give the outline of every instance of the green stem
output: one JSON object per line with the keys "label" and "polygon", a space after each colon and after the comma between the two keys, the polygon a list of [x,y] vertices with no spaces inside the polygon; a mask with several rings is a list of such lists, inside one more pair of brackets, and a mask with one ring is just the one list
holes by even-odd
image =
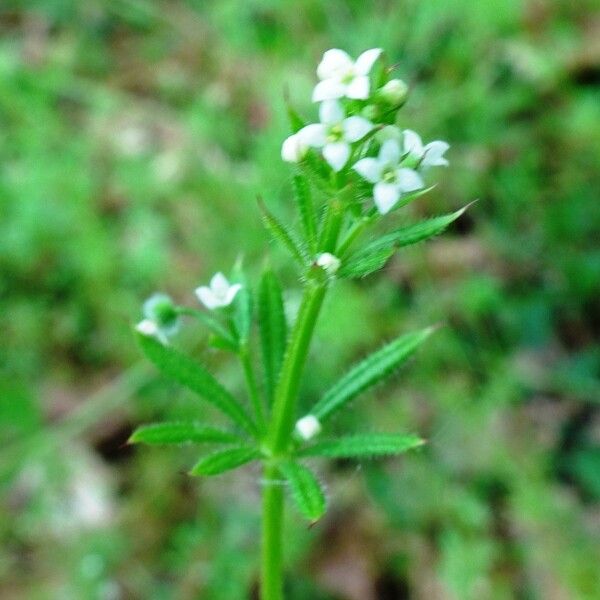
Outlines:
{"label": "green stem", "polygon": [[292,332],[287,352],[284,359],[274,397],[269,445],[271,451],[275,455],[285,451],[289,443],[295,418],[297,397],[300,380],[306,360],[311,339],[327,288],[326,283],[309,282],[305,288],[304,295],[296,322]]}
{"label": "green stem", "polygon": [[275,466],[266,463],[264,470],[263,494],[262,536],[261,561],[262,566],[261,579],[261,600],[283,600],[282,526],[284,505],[283,487],[280,481],[280,474]]}
{"label": "green stem", "polygon": [[249,354],[247,343],[242,343],[240,349],[239,356],[243,369],[247,388],[252,407],[257,420],[258,426],[260,431],[264,431],[265,425],[265,416],[263,403],[259,392]]}

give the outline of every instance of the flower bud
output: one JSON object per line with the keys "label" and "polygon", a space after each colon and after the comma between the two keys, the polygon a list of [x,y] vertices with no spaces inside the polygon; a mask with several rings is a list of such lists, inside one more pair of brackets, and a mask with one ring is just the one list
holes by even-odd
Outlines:
{"label": "flower bud", "polygon": [[408,87],[406,83],[399,79],[393,79],[389,81],[379,90],[379,94],[382,99],[389,104],[395,107],[401,106],[406,100],[408,93]]}
{"label": "flower bud", "polygon": [[301,142],[300,138],[297,134],[293,134],[284,140],[281,150],[281,156],[284,161],[292,163],[298,163],[303,159],[308,148]]}
{"label": "flower bud", "polygon": [[316,264],[320,267],[329,275],[334,275],[340,267],[341,263],[340,259],[330,253],[326,252],[318,255],[316,260]]}
{"label": "flower bud", "polygon": [[376,104],[370,104],[366,106],[361,110],[361,116],[362,116],[372,122],[377,122],[381,114],[381,110]]}
{"label": "flower bud", "polygon": [[319,420],[313,415],[309,414],[302,418],[297,421],[295,427],[295,431],[301,438],[305,440],[309,440],[319,434],[322,428]]}
{"label": "flower bud", "polygon": [[155,323],[157,327],[167,335],[171,335],[177,331],[179,324],[179,316],[172,300],[168,295],[160,293],[156,293],[146,300],[143,306],[143,313],[146,319]]}

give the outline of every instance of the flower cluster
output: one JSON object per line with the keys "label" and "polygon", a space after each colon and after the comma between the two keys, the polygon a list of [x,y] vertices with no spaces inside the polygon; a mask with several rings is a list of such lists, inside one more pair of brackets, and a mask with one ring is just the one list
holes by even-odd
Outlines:
{"label": "flower cluster", "polygon": [[[144,319],[136,325],[136,330],[143,335],[155,338],[164,345],[168,344],[169,338],[179,331],[181,313],[186,311],[180,307],[176,306],[171,298],[167,294],[157,293],[148,298],[143,306]],[[212,278],[208,286],[201,286],[195,289],[195,293],[198,299],[207,309],[212,310],[226,307],[231,304],[242,287],[240,283],[230,284],[226,277],[219,271]]]}
{"label": "flower cluster", "polygon": [[386,214],[396,205],[402,196],[425,188],[424,174],[431,167],[449,165],[444,155],[450,146],[444,141],[434,141],[424,145],[419,135],[410,129],[403,129],[396,124],[396,113],[407,97],[407,86],[402,80],[388,78],[389,70],[375,67],[383,61],[381,48],[364,51],[354,62],[346,52],[339,49],[332,49],[325,52],[317,70],[319,81],[313,90],[312,101],[321,103],[319,109],[319,122],[305,125],[283,142],[281,153],[283,160],[292,163],[302,163],[309,152],[316,151],[336,174],[348,167],[373,186],[372,192],[375,205],[380,214]]}

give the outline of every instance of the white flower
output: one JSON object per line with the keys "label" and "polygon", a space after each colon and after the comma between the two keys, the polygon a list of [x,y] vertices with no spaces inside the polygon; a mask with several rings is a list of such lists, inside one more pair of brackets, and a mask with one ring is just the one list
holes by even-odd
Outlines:
{"label": "white flower", "polygon": [[335,171],[340,171],[345,165],[350,157],[351,149],[350,144],[361,139],[373,128],[373,124],[365,118],[357,116],[345,117],[344,111],[340,103],[334,99],[322,103],[319,111],[320,123],[307,125],[296,134],[299,138],[301,144],[322,149],[324,158]]}
{"label": "white flower", "polygon": [[238,283],[231,285],[222,273],[220,271],[211,278],[210,286],[200,286],[195,291],[198,298],[208,309],[213,309],[227,306],[231,304],[235,297],[242,287],[242,285]]}
{"label": "white flower", "polygon": [[317,74],[320,80],[314,89],[312,100],[318,102],[345,97],[364,100],[369,97],[370,89],[369,73],[373,65],[382,52],[379,48],[364,51],[355,62],[350,57],[347,53],[339,49],[331,49],[325,52],[317,70]]}
{"label": "white flower", "polygon": [[389,139],[383,143],[377,158],[365,158],[358,161],[353,167],[361,176],[374,185],[374,201],[380,213],[385,214],[390,211],[400,198],[402,194],[415,191],[424,187],[423,179],[415,170],[400,166],[401,153],[399,144],[395,139]]}
{"label": "white flower", "polygon": [[302,143],[299,134],[293,134],[284,140],[281,150],[281,156],[284,161],[292,163],[298,163],[304,156],[307,150],[307,146]]}
{"label": "white flower", "polygon": [[324,270],[330,275],[334,275],[340,267],[341,262],[339,258],[329,252],[325,252],[318,255],[316,259],[316,264]]}
{"label": "white flower", "polygon": [[135,328],[139,333],[145,336],[154,338],[164,345],[168,345],[168,340],[165,333],[156,322],[150,319],[144,319],[138,323]]}
{"label": "white flower", "polygon": [[448,166],[448,160],[443,157],[444,153],[450,148],[446,142],[437,140],[429,143],[425,146],[423,146],[421,138],[416,132],[406,129],[403,133],[403,147],[404,153],[409,155],[419,161],[419,166],[423,168],[437,166]]}
{"label": "white flower", "polygon": [[322,428],[319,420],[314,415],[310,415],[310,414],[305,416],[297,421],[295,426],[295,430],[300,437],[305,440],[309,440],[319,434]]}

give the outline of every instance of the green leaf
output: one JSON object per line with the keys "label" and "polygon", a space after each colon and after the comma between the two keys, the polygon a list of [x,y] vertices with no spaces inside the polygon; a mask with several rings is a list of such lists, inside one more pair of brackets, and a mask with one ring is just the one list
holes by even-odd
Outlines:
{"label": "green leaf", "polygon": [[293,499],[301,514],[313,523],[319,520],[325,512],[326,508],[326,499],[322,488],[319,482],[310,469],[294,461],[285,461],[279,467],[281,472],[289,483],[289,488]]}
{"label": "green leaf", "polygon": [[260,457],[260,452],[255,448],[247,446],[238,446],[240,447],[231,448],[215,452],[201,459],[191,470],[190,474],[196,476],[213,476],[231,470],[248,463]]}
{"label": "green leaf", "polygon": [[241,260],[238,260],[234,267],[232,275],[232,283],[240,283],[242,286],[235,298],[233,303],[234,311],[234,325],[241,344],[244,344],[248,339],[250,333],[252,322],[252,296],[247,279],[242,268]]}
{"label": "green leaf", "polygon": [[261,347],[264,370],[265,386],[269,400],[272,400],[273,394],[280,370],[286,345],[287,331],[281,287],[277,278],[271,270],[265,270],[260,282],[258,308],[259,315]]}
{"label": "green leaf", "polygon": [[415,244],[433,237],[443,232],[450,224],[461,216],[471,205],[472,203],[455,212],[426,220],[407,227],[403,227],[395,231],[383,236],[367,245],[359,251],[360,255],[367,254],[385,248],[399,248]]}
{"label": "green leaf", "polygon": [[364,277],[380,269],[386,264],[389,259],[395,252],[395,247],[378,249],[370,253],[361,253],[360,255],[352,256],[346,261],[343,261],[337,275],[342,278],[355,278]]}
{"label": "green leaf", "polygon": [[293,133],[297,133],[301,129],[307,124],[305,120],[301,116],[292,105],[286,96],[285,101],[287,113],[291,128]]}
{"label": "green leaf", "polygon": [[256,433],[255,425],[239,403],[213,376],[200,365],[185,355],[170,347],[164,346],[153,338],[137,333],[137,339],[144,353],[154,364],[164,376],[186,387],[205,399],[234,421],[239,427],[252,434]]}
{"label": "green leaf", "polygon": [[293,181],[293,186],[296,203],[300,216],[305,239],[308,245],[311,249],[312,253],[316,252],[316,241],[317,219],[309,183],[306,178],[300,175],[295,175]]}
{"label": "green leaf", "polygon": [[361,393],[388,377],[403,363],[407,360],[422,342],[433,332],[434,328],[428,328],[423,330],[403,335],[372,354],[352,368],[336,382],[314,407],[310,413],[322,421],[341,408]]}
{"label": "green leaf", "polygon": [[263,201],[259,199],[258,203],[263,219],[265,226],[272,236],[282,244],[288,251],[291,255],[301,266],[305,267],[308,262],[308,256],[300,244],[294,239],[293,235],[267,208]]}
{"label": "green leaf", "polygon": [[239,441],[239,437],[235,434],[196,422],[164,422],[160,423],[139,426],[129,438],[128,443],[142,443],[153,445],[212,442],[217,443],[229,443]]}
{"label": "green leaf", "polygon": [[390,434],[359,434],[328,440],[323,440],[300,450],[298,454],[302,456],[320,456],[334,458],[364,458],[399,454],[423,445],[426,441],[414,435]]}

